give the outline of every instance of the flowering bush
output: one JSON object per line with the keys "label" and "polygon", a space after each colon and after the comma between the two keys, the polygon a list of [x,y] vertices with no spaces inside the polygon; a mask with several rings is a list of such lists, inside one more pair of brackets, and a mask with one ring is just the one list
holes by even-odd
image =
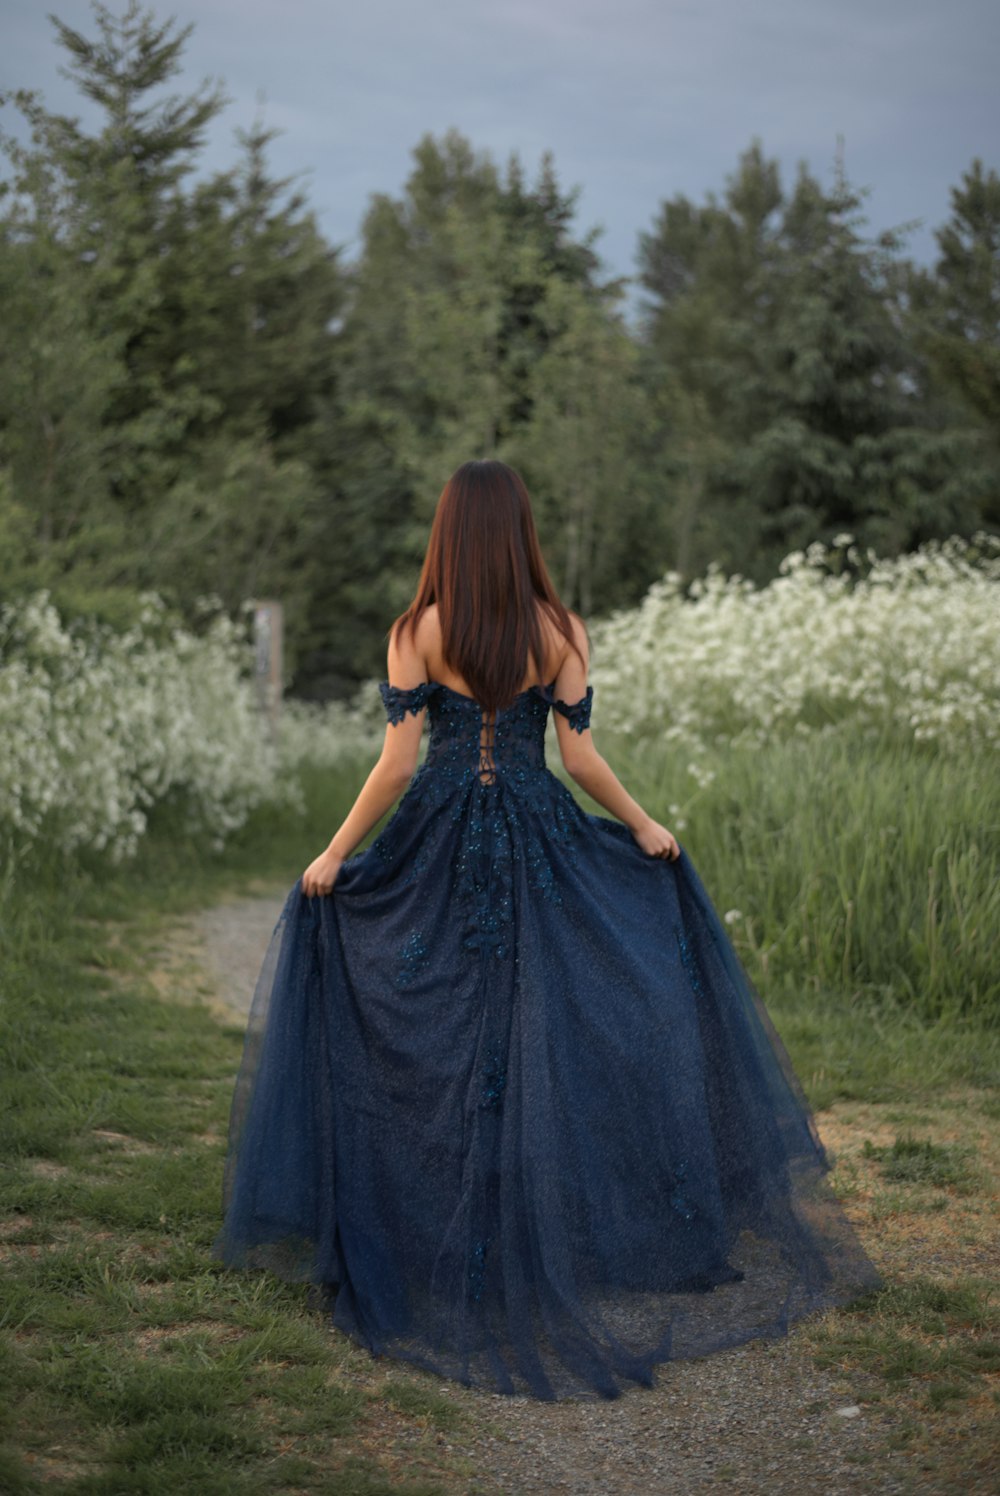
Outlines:
{"label": "flowering bush", "polygon": [[386,717],[376,679],[364,681],[350,701],[332,701],[321,705],[286,698],[282,705],[278,745],[281,773],[292,778],[303,766],[323,767],[378,753],[384,738]]}
{"label": "flowering bush", "polygon": [[715,564],[683,594],[677,572],[655,583],[638,606],[590,625],[596,720],[632,735],[677,741],[697,752],[717,741],[761,747],[780,735],[834,730],[844,723],[873,735],[888,729],[944,747],[1000,744],[1000,536],[979,532],[971,543],[954,537],[892,560],[879,560],[869,549],[863,558],[848,534],[785,557],[778,577],[762,588],[737,575],[725,579]]}
{"label": "flowering bush", "polygon": [[275,794],[277,753],[261,730],[252,683],[241,671],[247,649],[237,625],[220,614],[201,636],[168,624],[164,604],[152,594],[144,598],[140,622],[122,633],[94,624],[84,628],[67,628],[45,592],[0,610],[0,824],[16,844],[44,835],[66,853],[83,846],[106,850],[117,859],[134,852],[153,803],[175,799],[190,822],[221,843],[258,802]]}

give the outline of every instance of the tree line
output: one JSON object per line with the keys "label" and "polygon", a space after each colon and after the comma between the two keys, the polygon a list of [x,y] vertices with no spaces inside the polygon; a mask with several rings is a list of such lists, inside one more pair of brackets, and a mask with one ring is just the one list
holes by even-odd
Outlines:
{"label": "tree line", "polygon": [[448,473],[471,456],[497,456],[520,469],[532,493],[545,552],[565,601],[588,616],[631,605],[669,568],[692,580],[710,561],[764,583],[788,552],[845,532],[885,556],[935,538],[1000,527],[1000,178],[977,157],[955,187],[930,269],[904,254],[905,228],[866,237],[862,193],[849,184],[839,153],[830,189],[801,165],[790,191],[755,139],[718,196],[666,198],[637,244],[638,323],[625,318],[628,278],[605,275],[594,231],[576,227],[576,191],[562,188],[549,152],[530,181],[516,153],[501,167],[456,130],[420,139],[401,195],[372,194],[354,261],[325,240],[304,192],[269,168],[270,131],[261,120],[238,132],[232,167],[191,183],[208,126],[228,102],[218,86],[164,97],[192,31],[130,2],[120,15],[97,2],[91,36],[52,18],[69,73],[101,115],[90,132],[24,87],[1,97],[28,122],[22,140],[4,130],[0,215],[0,600],[44,586],[65,611],[128,620],[141,590],[154,588],[189,621],[207,594],[231,610],[253,595],[283,598],[294,690],[302,696],[336,696],[384,667],[385,629],[411,598],[433,509]]}

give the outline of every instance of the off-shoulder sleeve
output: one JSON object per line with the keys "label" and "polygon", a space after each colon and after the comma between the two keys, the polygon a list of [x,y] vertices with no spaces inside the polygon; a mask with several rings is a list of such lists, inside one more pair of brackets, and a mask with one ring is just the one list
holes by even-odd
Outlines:
{"label": "off-shoulder sleeve", "polygon": [[387,680],[379,682],[379,688],[389,723],[394,724],[402,720],[408,711],[416,715],[423,709],[434,685],[431,681],[423,682],[412,688],[402,688],[391,685]]}
{"label": "off-shoulder sleeve", "polygon": [[571,728],[581,733],[590,726],[593,686],[588,685],[584,696],[577,702],[569,704],[554,695],[550,686],[541,687],[541,693],[551,706],[568,719]]}

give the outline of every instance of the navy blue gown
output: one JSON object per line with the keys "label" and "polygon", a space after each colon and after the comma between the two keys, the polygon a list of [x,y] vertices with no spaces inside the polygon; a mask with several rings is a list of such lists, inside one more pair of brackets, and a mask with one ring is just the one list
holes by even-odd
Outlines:
{"label": "navy blue gown", "polygon": [[588,813],[545,763],[545,728],[551,708],[581,732],[589,725],[593,686],[573,705],[555,698],[552,686],[532,686],[496,714],[489,770],[482,769],[480,704],[433,680],[407,690],[380,683],[389,722],[429,709],[429,750],[392,815],[368,848],[344,861],[331,895],[308,898],[298,882],[289,893],[256,984],[232,1106],[223,1189],[223,1223],[211,1251],[218,1262],[323,1286],[331,1323],[375,1354],[415,1364],[470,1386],[549,1399],[618,1396],[627,1381],[652,1385],[656,1364],[782,1333],[806,1313],[851,1301],[881,1283],[826,1177],[831,1165],[784,1046],[741,964],[684,848],[675,863],[645,854],[623,822]]}

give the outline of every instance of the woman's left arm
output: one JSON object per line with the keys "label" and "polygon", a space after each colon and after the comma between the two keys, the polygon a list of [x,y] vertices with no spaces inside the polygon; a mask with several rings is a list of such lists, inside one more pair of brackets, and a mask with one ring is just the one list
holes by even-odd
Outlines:
{"label": "woman's left arm", "polygon": [[[340,867],[405,790],[416,769],[426,707],[415,714],[405,713],[401,721],[387,724],[385,738],[379,759],[373,767],[350,812],[325,849],[302,874],[303,891],[310,896],[329,893],[334,885]],[[409,690],[426,679],[426,667],[410,640],[399,650],[390,642],[388,657],[388,680],[393,684]]]}

